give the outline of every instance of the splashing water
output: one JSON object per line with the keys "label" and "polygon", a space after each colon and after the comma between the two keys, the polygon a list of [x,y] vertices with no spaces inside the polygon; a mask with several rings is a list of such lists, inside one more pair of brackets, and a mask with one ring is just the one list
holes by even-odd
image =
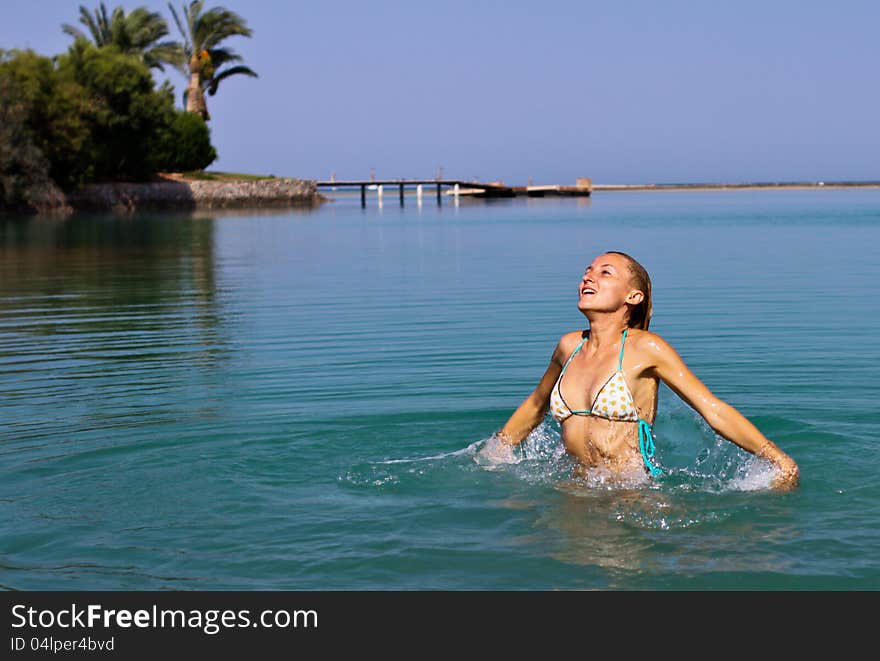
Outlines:
{"label": "splashing water", "polygon": [[[550,423],[542,423],[518,446],[512,447],[501,442],[495,437],[481,440],[468,446],[465,451],[473,454],[473,460],[485,470],[510,472],[531,483],[547,482],[561,479],[565,482],[554,487],[573,492],[593,488],[616,489],[648,488],[659,489],[669,487],[685,491],[719,492],[726,491],[756,491],[770,488],[775,474],[769,462],[736,449],[729,442],[713,433],[701,419],[697,434],[686,430],[680,442],[693,446],[694,442],[710,442],[696,456],[692,465],[682,467],[664,466],[665,476],[659,480],[651,480],[641,474],[621,477],[602,467],[577,470],[577,478],[571,475],[577,463],[564,450],[558,431]],[[677,444],[671,439],[667,439],[670,445]]]}
{"label": "splashing water", "polygon": [[[565,451],[558,430],[553,423],[545,422],[536,427],[522,443],[512,447],[494,436],[475,441],[462,448],[447,452],[415,457],[385,458],[356,465],[339,477],[340,481],[361,486],[384,487],[398,484],[409,477],[429,475],[431,471],[462,469],[474,464],[485,471],[510,475],[530,485],[543,485],[570,495],[581,495],[592,490],[649,490],[708,493],[745,492],[770,489],[775,474],[770,463],[739,450],[726,440],[714,434],[701,419],[697,425],[690,424],[671,437],[664,439],[665,445],[673,450],[680,445],[686,448],[703,444],[690,463],[684,466],[664,465],[664,475],[659,479],[651,479],[640,472],[621,476],[603,467],[584,468]],[[463,457],[469,457],[471,462],[460,462]]]}

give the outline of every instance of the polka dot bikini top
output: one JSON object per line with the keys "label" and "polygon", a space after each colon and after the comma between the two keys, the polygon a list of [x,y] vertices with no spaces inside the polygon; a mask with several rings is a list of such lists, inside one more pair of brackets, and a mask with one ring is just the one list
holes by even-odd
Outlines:
{"label": "polka dot bikini top", "polygon": [[622,336],[618,368],[609,378],[599,391],[590,409],[580,410],[571,410],[562,396],[560,389],[563,376],[570,362],[579,351],[588,337],[585,336],[566,362],[551,392],[550,409],[553,416],[560,424],[573,415],[590,415],[618,421],[631,421],[638,422],[638,435],[639,447],[647,473],[654,477],[660,476],[664,472],[652,462],[655,452],[653,430],[651,424],[639,417],[636,411],[633,398],[625,379],[622,369],[623,352],[627,333],[625,328]]}
{"label": "polka dot bikini top", "polygon": [[578,410],[573,410],[569,408],[560,391],[562,379],[570,362],[579,351],[588,337],[584,337],[581,342],[567,360],[557,381],[551,393],[550,407],[551,413],[558,423],[562,423],[572,415],[591,415],[619,421],[638,421],[639,417],[636,411],[633,398],[626,383],[622,369],[623,353],[627,330],[624,330],[621,343],[618,369],[609,378],[599,391],[590,409]]}

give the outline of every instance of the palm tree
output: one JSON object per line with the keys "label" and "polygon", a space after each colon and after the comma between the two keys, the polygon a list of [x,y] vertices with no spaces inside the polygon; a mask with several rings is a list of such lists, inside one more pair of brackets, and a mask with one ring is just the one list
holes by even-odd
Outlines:
{"label": "palm tree", "polygon": [[78,28],[69,24],[62,24],[63,31],[77,39],[91,39],[97,47],[112,45],[118,47],[122,52],[135,55],[149,67],[163,70],[163,63],[174,63],[176,55],[176,43],[172,41],[158,41],[169,33],[165,19],[157,12],[151,12],[144,7],[138,7],[127,14],[121,6],[115,8],[109,16],[103,1],[92,15],[86,7],[81,5],[79,22],[87,28],[89,36]]}
{"label": "palm tree", "polygon": [[231,63],[241,62],[242,58],[231,49],[220,47],[221,43],[229,37],[238,35],[248,37],[253,34],[241,16],[223,7],[217,7],[204,11],[204,0],[194,0],[182,6],[183,21],[172,5],[167,4],[184,41],[177,45],[178,49],[176,64],[183,74],[189,81],[185,94],[186,110],[200,115],[205,120],[210,119],[205,98],[205,92],[213,96],[216,92],[221,81],[233,75],[258,76],[253,70],[243,65],[227,66]]}

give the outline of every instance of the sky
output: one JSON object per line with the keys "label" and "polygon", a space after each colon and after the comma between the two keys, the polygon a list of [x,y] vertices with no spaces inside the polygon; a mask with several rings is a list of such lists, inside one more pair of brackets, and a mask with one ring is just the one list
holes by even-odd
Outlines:
{"label": "sky", "polygon": [[[749,0],[723,2],[663,0],[569,1],[333,1],[230,0],[222,5],[244,16],[255,35],[228,40],[260,78],[234,77],[224,81],[215,97],[208,97],[212,138],[221,156],[210,169],[321,179],[365,179],[373,169],[379,178],[432,178],[442,166],[444,178],[500,180],[508,184],[573,184],[577,177],[591,177],[595,183],[635,183],[880,180],[880,2]],[[79,2],[60,0],[0,0],[0,48],[31,48],[47,56],[65,51],[71,41],[60,24],[77,22]],[[166,2],[108,2],[108,7],[148,7],[170,18]],[[184,77],[171,73],[180,100]]]}

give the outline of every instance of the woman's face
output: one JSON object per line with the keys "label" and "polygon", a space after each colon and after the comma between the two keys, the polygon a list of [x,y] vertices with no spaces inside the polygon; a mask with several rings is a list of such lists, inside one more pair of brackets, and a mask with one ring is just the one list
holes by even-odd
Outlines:
{"label": "woman's face", "polygon": [[578,286],[578,306],[581,311],[593,310],[598,311],[615,311],[626,303],[633,290],[629,268],[626,258],[620,255],[606,253],[595,258],[586,268]]}

